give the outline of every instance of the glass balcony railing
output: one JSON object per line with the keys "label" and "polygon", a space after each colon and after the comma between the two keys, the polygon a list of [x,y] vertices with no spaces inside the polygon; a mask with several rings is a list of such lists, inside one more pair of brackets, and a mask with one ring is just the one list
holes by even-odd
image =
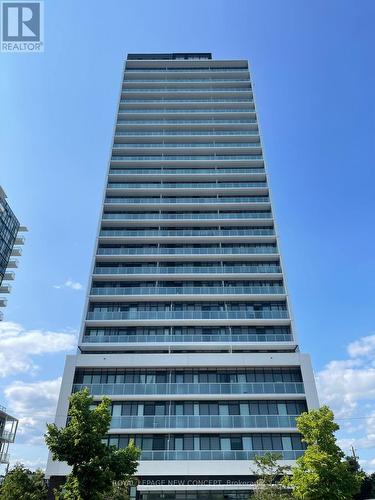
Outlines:
{"label": "glass balcony railing", "polygon": [[219,82],[222,83],[241,83],[243,82],[251,84],[249,78],[224,79],[212,78],[208,77],[204,79],[193,78],[191,79],[172,79],[168,78],[168,79],[164,78],[152,79],[134,79],[124,78],[123,85],[138,83],[160,82],[165,84],[174,83],[183,83],[187,82],[192,83],[206,83],[210,82],[211,84]]}
{"label": "glass balcony railing", "polygon": [[282,334],[268,335],[203,335],[145,335],[121,335],[83,336],[83,343],[136,343],[207,343],[216,342],[235,343],[239,342],[244,343],[257,343],[261,342],[265,343],[270,342],[292,342],[293,340],[292,335]]}
{"label": "glass balcony railing", "polygon": [[131,220],[209,220],[246,219],[272,219],[272,213],[260,213],[254,212],[250,214],[242,213],[234,213],[228,214],[224,213],[218,214],[207,214],[203,213],[195,214],[167,214],[169,213],[161,214],[156,214],[152,213],[148,214],[124,214],[104,213],[102,217],[103,220],[124,220],[122,221]]}
{"label": "glass balcony railing", "polygon": [[[207,98],[185,99],[171,99],[162,97],[158,99],[127,99],[125,98],[120,100],[120,104],[146,103],[148,104],[181,103],[192,103],[196,104],[205,103],[227,103],[231,104],[242,103],[253,103],[254,101],[252,97],[246,98]],[[193,92],[197,92],[197,90],[193,90]],[[126,95],[129,94],[127,90]],[[202,90],[199,92],[202,93]],[[250,90],[247,91],[250,92]]]}
{"label": "glass balcony railing", "polygon": [[235,334],[221,335],[209,334],[201,335],[197,334],[189,335],[177,335],[172,335],[87,335],[83,336],[83,343],[158,343],[196,343],[219,342],[231,343],[236,342],[254,343],[265,342],[292,342],[293,338],[291,334]]}
{"label": "glass balcony railing", "polygon": [[284,310],[242,311],[201,311],[116,311],[112,312],[90,311],[87,314],[87,320],[109,321],[114,320],[122,320],[153,321],[157,320],[161,321],[172,320],[239,320],[264,319],[289,319],[288,311]]}
{"label": "glass balcony railing", "polygon": [[0,453],[0,463],[9,463],[10,457],[9,453],[1,452]]}
{"label": "glass balcony railing", "polygon": [[161,114],[187,114],[196,113],[203,114],[207,113],[211,114],[234,113],[255,113],[255,108],[251,107],[252,108],[229,108],[223,109],[215,108],[211,108],[193,109],[189,108],[173,109],[169,108],[151,109],[147,108],[141,109],[119,109],[118,114]]}
{"label": "glass balcony railing", "polygon": [[169,67],[161,68],[147,68],[149,69],[141,68],[135,68],[127,67],[125,72],[138,73],[153,73],[157,72],[166,73],[176,73],[186,72],[191,73],[189,72],[196,73],[207,72],[211,73],[222,72],[249,72],[248,68],[228,67],[216,68],[218,67],[207,68],[203,68],[193,67],[189,68],[185,67],[177,68],[167,68]]}
{"label": "glass balcony railing", "polygon": [[122,169],[110,169],[109,175],[143,175],[147,174],[158,175],[181,175],[188,174],[197,175],[208,174],[212,175],[233,174],[256,174],[258,173],[265,174],[265,170],[264,167],[239,167],[217,168],[144,168]]}
{"label": "glass balcony railing", "polygon": [[248,160],[263,160],[263,155],[216,155],[218,154],[210,155],[172,155],[160,154],[162,155],[140,156],[142,155],[124,156],[112,156],[110,161],[145,161],[143,160],[152,161],[168,161],[183,160],[181,161],[190,160],[237,160],[241,161]]}
{"label": "glass balcony railing", "polygon": [[286,293],[284,287],[276,285],[274,286],[264,285],[266,286],[234,286],[230,287],[216,286],[208,286],[172,287],[93,287],[91,290],[91,295],[98,296],[109,296],[146,295],[282,295]]}
{"label": "glass balcony railing", "polygon": [[161,383],[147,384],[138,383],[128,384],[73,384],[73,392],[77,392],[85,387],[87,387],[92,395],[96,396],[111,395],[115,396],[122,395],[170,395],[205,394],[304,394],[304,384],[301,382],[256,382],[252,383],[175,383],[165,384]]}
{"label": "glass balcony railing", "polygon": [[213,130],[209,131],[203,130],[196,131],[192,130],[186,131],[172,131],[168,130],[158,131],[154,131],[140,131],[116,132],[115,137],[128,136],[234,136],[238,135],[247,136],[259,136],[259,131],[255,130],[249,130],[245,131],[239,130],[230,131]]}
{"label": "glass balcony railing", "polygon": [[[234,451],[230,450],[226,451],[221,450],[193,451],[177,451],[173,450],[167,451],[150,451],[142,450],[141,456],[141,460],[147,461],[152,460],[199,460],[203,461],[212,460],[243,460],[247,461],[252,460],[257,456],[266,454],[266,450],[254,451]],[[276,451],[272,450],[273,452],[282,456],[283,460],[296,460],[298,457],[303,455],[304,451],[302,450],[287,450]]]}
{"label": "glass balcony railing", "polygon": [[251,142],[229,143],[216,143],[210,142],[212,143],[147,143],[126,143],[122,144],[118,143],[114,143],[113,146],[114,149],[130,148],[147,148],[154,149],[161,148],[165,149],[172,148],[260,148],[261,146],[260,142]]}
{"label": "glass balcony railing", "polygon": [[228,428],[232,429],[243,428],[296,428],[296,416],[287,415],[283,416],[275,415],[211,415],[204,416],[190,415],[166,415],[164,416],[126,416],[112,417],[111,424],[111,429],[139,429],[147,428],[151,429],[158,428],[171,428],[175,429],[180,428],[184,429],[189,428]]}
{"label": "glass balcony railing", "polygon": [[267,265],[262,266],[252,265],[247,266],[203,266],[199,267],[193,266],[177,266],[141,267],[142,266],[134,267],[111,267],[107,266],[103,267],[95,267],[94,274],[104,275],[117,274],[121,275],[144,274],[217,274],[254,273],[258,274],[265,273],[281,273],[281,269],[280,266],[274,265],[275,266]]}
{"label": "glass balcony railing", "polygon": [[205,125],[214,126],[218,124],[241,124],[245,125],[258,123],[256,119],[228,119],[206,118],[203,120],[172,120],[168,119],[148,120],[123,120],[119,119],[117,122],[117,125],[124,125],[145,124],[147,125],[152,124],[171,125],[178,124]]}
{"label": "glass balcony railing", "polygon": [[8,442],[13,442],[15,437],[15,433],[13,432],[8,431],[3,429],[4,430],[0,431],[0,439],[4,440]]}
{"label": "glass balcony railing", "polygon": [[174,205],[183,204],[216,204],[230,203],[234,204],[239,203],[270,203],[268,196],[237,196],[235,197],[227,197],[223,198],[219,197],[215,198],[211,197],[200,197],[190,198],[186,197],[170,198],[164,198],[160,197],[156,198],[151,198],[141,197],[137,198],[115,197],[107,197],[104,203],[121,204],[170,204]]}
{"label": "glass balcony railing", "polygon": [[238,236],[274,236],[276,232],[271,228],[264,229],[262,228],[254,228],[250,229],[246,228],[247,229],[237,229],[233,230],[229,229],[205,229],[199,230],[185,229],[171,230],[163,229],[159,230],[157,229],[153,230],[149,229],[143,230],[133,230],[129,229],[117,230],[108,230],[104,229],[100,231],[100,237],[158,237],[162,236],[179,237],[191,236],[192,237],[223,237],[227,236],[231,237]]}
{"label": "glass balcony railing", "polygon": [[195,189],[204,188],[202,189],[213,188],[219,189],[224,188],[267,188],[267,181],[261,181],[249,182],[245,181],[231,182],[219,181],[217,182],[195,182],[191,183],[187,182],[133,182],[129,183],[123,182],[109,182],[107,188],[108,189],[124,189],[141,188],[146,189],[150,188],[159,189]]}
{"label": "glass balcony railing", "polygon": [[135,93],[168,93],[196,93],[212,93],[216,92],[225,93],[239,93],[244,92],[248,93],[252,90],[248,87],[224,87],[208,86],[199,88],[189,87],[169,87],[167,82],[165,82],[165,88],[160,87],[146,88],[128,88],[122,89],[122,94]]}
{"label": "glass balcony railing", "polygon": [[278,254],[278,249],[275,247],[257,247],[243,248],[239,247],[195,248],[160,248],[156,247],[136,248],[101,248],[99,247],[97,251],[97,255],[182,255],[202,255],[251,254]]}

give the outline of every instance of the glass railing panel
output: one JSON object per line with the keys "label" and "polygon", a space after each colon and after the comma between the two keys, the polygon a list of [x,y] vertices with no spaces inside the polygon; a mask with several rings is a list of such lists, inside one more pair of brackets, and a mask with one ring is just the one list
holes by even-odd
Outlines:
{"label": "glass railing panel", "polygon": [[183,254],[190,255],[206,255],[245,254],[278,254],[278,249],[274,247],[241,248],[240,247],[234,248],[149,248],[145,248],[98,248],[97,253],[99,255],[177,255]]}
{"label": "glass railing panel", "polygon": [[239,273],[237,274],[246,273],[281,273],[281,269],[280,266],[234,266],[202,267],[183,266],[179,267],[111,267],[95,267],[94,274],[101,274],[105,275],[110,274],[130,275],[137,274],[178,274],[182,273],[191,274],[224,274]]}
{"label": "glass railing panel", "polygon": [[265,170],[264,167],[252,167],[248,168],[244,167],[233,167],[231,168],[177,168],[176,169],[170,168],[138,168],[132,169],[114,168],[110,169],[109,175],[142,175],[146,174],[161,175],[170,175],[193,174],[212,174],[216,175],[227,174],[253,174],[260,173],[265,174]]}
{"label": "glass railing panel", "polygon": [[229,83],[240,83],[244,82],[250,84],[249,78],[234,78],[236,79],[228,78],[224,79],[208,77],[204,79],[194,78],[186,78],[174,79],[170,78],[166,79],[167,78],[131,79],[125,77],[123,81],[123,85],[138,83],[160,82],[161,83],[182,83],[186,82],[195,83],[218,83],[216,82],[224,83],[222,82]]}
{"label": "glass railing panel", "polygon": [[141,73],[143,72],[148,73],[152,73],[159,72],[167,74],[168,73],[174,73],[189,72],[198,73],[205,72],[203,73],[232,72],[247,72],[249,71],[247,67],[243,68],[232,67],[225,67],[219,68],[215,67],[211,68],[199,68],[195,67],[186,68],[188,67],[176,68],[153,68],[151,69],[126,67],[126,72],[137,73]]}
{"label": "glass railing panel", "polygon": [[289,319],[288,311],[284,310],[249,311],[201,311],[196,311],[110,311],[89,311],[87,314],[87,320],[103,320],[107,321],[118,320],[148,321],[153,320],[208,320],[212,319],[227,320],[240,320],[259,319]]}
{"label": "glass railing panel", "polygon": [[204,114],[208,113],[211,114],[234,113],[255,113],[255,108],[227,108],[223,109],[219,108],[213,108],[209,109],[205,108],[199,109],[184,108],[180,109],[163,108],[157,109],[152,109],[148,108],[142,109],[121,109],[121,107],[118,111],[118,115],[125,114]]}
{"label": "glass railing panel", "polygon": [[208,204],[239,203],[269,203],[270,201],[268,196],[239,196],[222,198],[218,197],[216,198],[210,197],[206,198],[202,197],[197,198],[181,197],[171,198],[155,197],[151,198],[141,197],[134,198],[122,197],[112,197],[108,196],[105,200],[105,203],[132,204],[169,204],[173,205],[184,204]]}
{"label": "glass railing panel", "polygon": [[304,394],[304,384],[301,382],[255,382],[253,383],[196,383],[144,384],[139,383],[129,384],[73,384],[73,392],[78,392],[86,386],[93,396],[112,395],[165,395],[169,394],[174,395],[197,394],[268,394],[272,395],[277,394]]}
{"label": "glass railing panel", "polygon": [[167,81],[164,88],[160,87],[136,88],[132,87],[122,88],[122,94],[141,93],[170,94],[168,93],[213,93],[217,92],[222,93],[247,93],[251,92],[251,88],[246,86],[238,87],[225,87],[207,86],[198,88],[190,87],[177,87],[169,86]]}
{"label": "glass railing panel", "polygon": [[[125,98],[120,100],[120,104],[131,104],[144,103],[151,104],[149,103],[157,104],[180,103],[192,103],[196,104],[215,103],[225,103],[229,104],[246,103],[253,103],[254,101],[252,97],[244,98],[206,98],[184,99],[182,98],[172,99],[161,97],[162,98],[154,99],[151,98],[147,99],[143,99],[133,98],[127,99]],[[190,90],[187,92],[199,92],[196,90]],[[129,91],[126,91],[125,94],[128,95]],[[248,90],[246,91],[250,93],[252,91]],[[139,92],[137,91],[130,91],[132,92]],[[203,93],[200,90],[199,93]]]}
{"label": "glass railing panel", "polygon": [[167,415],[163,416],[130,416],[112,417],[111,424],[111,429],[117,429],[162,428],[181,428],[185,429],[190,428],[229,428],[233,429],[238,428],[296,428],[296,416],[287,415],[283,416],[275,415],[250,415],[246,416],[236,415],[227,415],[229,416],[215,415],[200,416],[194,415]]}
{"label": "glass railing panel", "polygon": [[[203,461],[212,460],[243,460],[248,461],[253,460],[257,456],[266,454],[266,450],[240,451],[226,451],[220,450],[208,451],[197,451],[142,451],[141,459],[146,461],[151,460],[199,460]],[[282,456],[283,460],[295,460],[305,452],[302,450],[283,450],[279,451],[271,450],[275,453]]]}
{"label": "glass railing panel", "polygon": [[192,335],[99,335],[96,336],[88,335],[83,336],[83,343],[186,343],[184,342],[191,343],[224,342],[228,343],[235,342],[249,342],[253,343],[266,342],[292,342],[293,338],[291,334],[273,334],[255,335],[257,334],[249,335],[244,334],[242,335],[197,335]]}
{"label": "glass railing panel", "polygon": [[263,160],[263,155],[216,155],[218,154],[210,155],[168,155],[162,154],[160,155],[138,155],[132,156],[128,155],[124,156],[112,156],[111,161],[149,160],[157,161],[162,160],[168,161],[169,160]]}
{"label": "glass railing panel", "polygon": [[250,214],[243,213],[217,214],[207,214],[203,213],[195,214],[152,214],[154,213],[146,214],[124,214],[104,213],[102,217],[103,220],[124,220],[122,221],[131,220],[215,220],[238,219],[273,219],[272,213],[258,213],[254,212]]}
{"label": "glass railing panel", "polygon": [[211,236],[215,237],[224,236],[274,236],[274,229],[261,229],[253,228],[255,229],[233,230],[182,230],[151,230],[149,229],[144,231],[128,230],[101,230],[100,236],[109,236],[113,237],[122,236],[145,236],[149,237],[154,236]]}
{"label": "glass railing panel", "polygon": [[148,287],[93,287],[91,290],[91,295],[100,296],[106,296],[110,295],[116,296],[139,295],[210,295],[275,295],[281,295],[285,294],[285,290],[283,286],[261,286],[217,287],[213,286],[205,287]]}
{"label": "glass railing panel", "polygon": [[241,148],[239,147],[248,148],[257,148],[261,147],[260,142],[241,142],[239,143],[147,143],[149,144],[141,143],[123,143],[125,144],[115,143],[113,144],[113,148],[119,148],[117,149],[128,148],[152,148],[150,149],[163,148],[165,149],[170,148]]}
{"label": "glass railing panel", "polygon": [[109,182],[107,188],[108,189],[133,189],[135,188],[144,189],[148,188],[153,189],[188,189],[211,188],[219,189],[226,188],[267,188],[267,182],[263,181],[253,182],[237,182],[197,182],[193,183],[185,182],[162,182],[158,183],[146,182],[135,182],[131,183],[121,182]]}
{"label": "glass railing panel", "polygon": [[145,124],[161,124],[165,125],[174,124],[188,124],[197,125],[195,124],[203,125],[207,125],[214,126],[217,124],[244,124],[242,125],[251,124],[256,124],[258,120],[254,119],[228,119],[206,118],[203,120],[173,120],[169,119],[147,120],[123,120],[119,119],[117,122],[117,125],[126,124],[124,125]]}
{"label": "glass railing panel", "polygon": [[220,130],[212,131],[203,130],[195,131],[194,130],[186,131],[181,130],[179,131],[171,131],[167,130],[159,131],[154,131],[142,131],[116,132],[115,137],[130,136],[190,136],[194,135],[199,136],[235,136],[239,135],[248,136],[259,136],[259,131],[255,130],[249,130],[245,131],[241,130],[232,130],[224,131]]}

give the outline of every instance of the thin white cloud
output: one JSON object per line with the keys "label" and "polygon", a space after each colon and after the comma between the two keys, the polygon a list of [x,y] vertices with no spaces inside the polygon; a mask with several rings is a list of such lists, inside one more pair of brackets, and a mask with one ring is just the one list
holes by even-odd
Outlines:
{"label": "thin white cloud", "polygon": [[0,322],[0,378],[22,372],[33,373],[37,371],[38,367],[33,357],[45,354],[49,354],[67,351],[76,347],[76,334],[72,332],[56,332],[40,330],[27,330],[19,324],[12,322]]}
{"label": "thin white cloud", "polygon": [[[349,450],[352,445],[358,449],[367,450],[375,447],[375,367],[374,363],[375,349],[375,335],[368,335],[347,345],[347,358],[342,360],[334,360],[328,363],[317,375],[317,383],[320,399],[323,404],[328,404],[333,410],[341,428],[339,444],[345,450]],[[374,464],[367,460],[369,469],[374,468]]]}
{"label": "thin white cloud", "polygon": [[10,413],[14,414],[19,420],[16,442],[19,444],[25,444],[35,446],[44,444],[44,434],[46,430],[46,423],[50,423],[54,421],[55,412],[61,383],[61,377],[54,380],[41,381],[29,383],[18,381],[11,383],[4,391],[7,401],[7,407]]}
{"label": "thin white cloud", "polygon": [[63,284],[59,285],[53,285],[53,288],[58,289],[68,288],[74,290],[78,291],[83,290],[83,285],[79,282],[74,281],[70,279],[67,279]]}

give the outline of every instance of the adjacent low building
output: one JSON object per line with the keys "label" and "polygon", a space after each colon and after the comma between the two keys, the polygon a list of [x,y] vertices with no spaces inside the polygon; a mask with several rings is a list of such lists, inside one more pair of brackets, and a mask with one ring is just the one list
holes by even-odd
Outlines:
{"label": "adjacent low building", "polygon": [[9,444],[14,442],[18,425],[18,420],[14,417],[8,414],[4,406],[0,405],[0,477],[4,471],[3,468],[7,468],[9,464]]}

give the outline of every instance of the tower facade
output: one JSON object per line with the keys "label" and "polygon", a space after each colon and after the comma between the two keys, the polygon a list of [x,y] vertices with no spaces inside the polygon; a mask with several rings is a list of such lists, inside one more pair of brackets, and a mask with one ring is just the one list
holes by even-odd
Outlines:
{"label": "tower facade", "polygon": [[[22,247],[24,240],[22,233],[27,231],[26,227],[20,225],[18,220],[7,201],[5,192],[0,185],[0,294],[7,294],[11,292],[11,286],[9,282],[15,279],[14,269],[18,268],[18,260],[12,258],[22,255]],[[0,296],[0,308],[7,306],[7,299]],[[0,320],[3,320],[3,313],[0,311]]]}
{"label": "tower facade", "polygon": [[[106,443],[122,448],[132,439],[142,449],[138,487],[132,491],[141,499],[247,498],[252,478],[251,459],[267,451],[279,452],[285,461],[294,461],[304,450],[294,419],[303,411],[319,406],[309,356],[300,353],[293,325],[274,222],[248,66],[245,60],[212,60],[211,54],[130,54],[126,60],[104,198],[79,345],[78,354],[67,357],[55,424],[65,426],[69,394],[87,386],[97,402],[104,394],[112,398],[112,424]],[[48,462],[47,474],[55,478],[69,472],[65,464]]]}

